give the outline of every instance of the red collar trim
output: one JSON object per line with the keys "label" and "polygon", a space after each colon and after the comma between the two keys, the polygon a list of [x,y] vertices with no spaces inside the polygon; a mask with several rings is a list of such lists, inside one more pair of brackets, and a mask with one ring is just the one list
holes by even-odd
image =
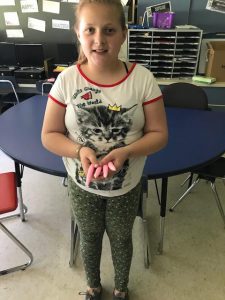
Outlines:
{"label": "red collar trim", "polygon": [[136,63],[133,63],[132,67],[130,69],[124,78],[123,78],[119,81],[113,84],[107,85],[97,83],[93,81],[86,76],[81,69],[80,64],[78,64],[76,65],[82,77],[84,77],[88,82],[100,87],[113,87],[120,84],[128,78],[128,77],[132,72],[136,65]]}

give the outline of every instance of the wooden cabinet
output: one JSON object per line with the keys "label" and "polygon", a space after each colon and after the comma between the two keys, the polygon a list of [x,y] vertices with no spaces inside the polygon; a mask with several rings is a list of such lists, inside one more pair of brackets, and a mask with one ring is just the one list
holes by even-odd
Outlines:
{"label": "wooden cabinet", "polygon": [[198,29],[182,30],[184,29],[154,29],[129,29],[128,34],[128,57],[130,62],[136,62],[145,66],[151,70],[156,77],[161,78],[190,78],[196,74],[202,37],[202,30]]}

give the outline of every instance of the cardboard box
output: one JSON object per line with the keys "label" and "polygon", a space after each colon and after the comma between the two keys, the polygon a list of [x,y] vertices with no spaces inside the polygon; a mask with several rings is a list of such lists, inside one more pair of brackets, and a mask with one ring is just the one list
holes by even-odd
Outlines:
{"label": "cardboard box", "polygon": [[205,75],[209,77],[215,77],[217,82],[225,82],[225,41],[213,41],[215,42],[210,42],[207,44],[208,48],[207,58],[208,60],[206,67],[206,70]]}

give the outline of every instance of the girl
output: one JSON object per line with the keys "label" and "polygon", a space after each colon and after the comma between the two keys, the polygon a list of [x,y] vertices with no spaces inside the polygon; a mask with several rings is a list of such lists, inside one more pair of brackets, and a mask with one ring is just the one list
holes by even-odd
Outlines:
{"label": "girl", "polygon": [[[117,58],[121,47],[126,38],[127,31],[123,9],[120,0],[80,0],[75,13],[75,29],[80,45],[80,53],[77,65],[69,67],[59,75],[50,93],[45,114],[42,132],[42,143],[50,151],[63,157],[69,180],[69,190],[72,212],[78,225],[81,239],[80,246],[87,282],[87,291],[79,294],[85,294],[85,299],[100,300],[102,293],[100,274],[100,263],[103,233],[106,231],[110,241],[112,257],[115,273],[115,286],[112,297],[113,300],[128,299],[128,284],[132,255],[132,228],[138,207],[140,191],[140,181],[142,174],[146,155],[150,155],[164,147],[167,142],[167,128],[163,102],[160,90],[151,72],[142,66],[128,62],[124,63]],[[85,183],[90,164],[95,171],[110,162],[114,164],[115,170],[108,169],[104,177],[102,173],[87,186]]]}

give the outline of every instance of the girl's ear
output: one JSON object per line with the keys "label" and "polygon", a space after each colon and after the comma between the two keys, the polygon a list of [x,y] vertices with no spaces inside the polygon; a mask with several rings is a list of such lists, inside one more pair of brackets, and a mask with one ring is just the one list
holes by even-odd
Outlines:
{"label": "girl's ear", "polygon": [[74,31],[76,35],[78,40],[80,40],[80,37],[79,32],[75,26],[74,27]]}
{"label": "girl's ear", "polygon": [[127,31],[128,33],[127,26],[126,29],[123,30],[123,42],[125,42],[127,35]]}

